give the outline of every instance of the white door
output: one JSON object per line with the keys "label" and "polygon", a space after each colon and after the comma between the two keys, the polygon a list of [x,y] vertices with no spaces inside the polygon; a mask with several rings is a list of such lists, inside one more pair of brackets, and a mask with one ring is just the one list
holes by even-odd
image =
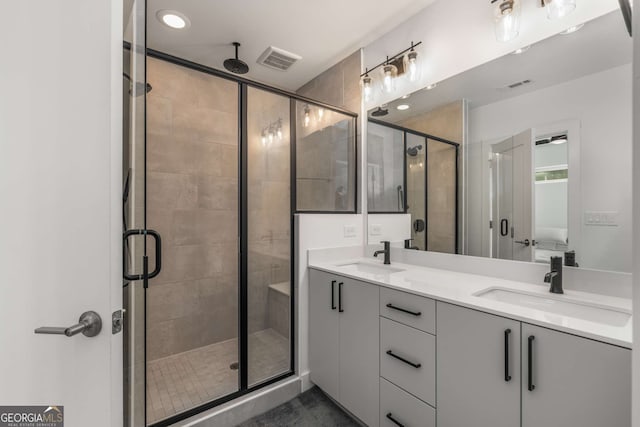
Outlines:
{"label": "white door", "polygon": [[509,138],[492,146],[491,169],[491,203],[492,249],[491,253],[493,258],[506,259],[513,259],[513,240],[511,234],[511,230],[513,219],[513,138]]}
{"label": "white door", "polygon": [[513,198],[513,255],[512,259],[522,261],[534,261],[533,241],[534,237],[534,194],[533,190],[534,182],[533,153],[534,141],[532,129],[529,129],[513,137]]}
{"label": "white door", "polygon": [[437,426],[444,427],[479,426],[504,427],[520,427],[520,322],[444,303],[437,303],[437,322],[438,326],[437,345]]}
{"label": "white door", "polygon": [[523,323],[522,330],[522,427],[566,427],[570,426],[589,427],[631,427],[631,350]]}
{"label": "white door", "polygon": [[[0,39],[4,40],[0,72],[0,219],[0,343],[1,405],[44,405],[50,414],[63,408],[65,426],[122,426],[122,334],[112,334],[111,314],[122,307],[121,165],[122,161],[122,2],[106,0],[87,1],[83,0],[47,1],[22,0],[3,3],[3,15],[11,17],[0,28]],[[76,323],[82,313],[93,309],[102,319],[102,330],[96,337],[35,334],[34,329],[45,326],[67,327]]]}

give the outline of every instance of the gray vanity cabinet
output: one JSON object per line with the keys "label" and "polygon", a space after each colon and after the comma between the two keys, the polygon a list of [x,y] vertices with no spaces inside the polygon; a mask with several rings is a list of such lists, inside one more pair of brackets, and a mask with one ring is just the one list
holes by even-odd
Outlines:
{"label": "gray vanity cabinet", "polygon": [[565,427],[569,426],[590,427],[631,427],[631,350],[523,323],[522,328],[522,427]]}
{"label": "gray vanity cabinet", "polygon": [[631,427],[631,350],[445,303],[437,302],[437,413],[438,427],[482,426],[492,427]]}
{"label": "gray vanity cabinet", "polygon": [[445,303],[437,302],[437,427],[460,427],[464,426],[493,427],[518,427],[520,423],[520,322]]}
{"label": "gray vanity cabinet", "polygon": [[309,363],[311,381],[370,427],[377,427],[379,423],[379,292],[378,286],[310,269],[309,294]]}

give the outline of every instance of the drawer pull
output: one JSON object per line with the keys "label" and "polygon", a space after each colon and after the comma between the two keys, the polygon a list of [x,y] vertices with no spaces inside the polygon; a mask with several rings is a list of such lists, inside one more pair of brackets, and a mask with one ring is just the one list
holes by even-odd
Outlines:
{"label": "drawer pull", "polygon": [[417,369],[421,367],[421,363],[414,363],[402,357],[395,354],[390,350],[389,349],[386,353],[386,354],[399,360]]}
{"label": "drawer pull", "polygon": [[417,317],[420,316],[421,316],[422,313],[420,312],[416,312],[401,308],[393,305],[394,304],[389,303],[385,306],[391,309],[403,312]]}
{"label": "drawer pull", "polygon": [[398,421],[393,417],[392,413],[390,413],[386,414],[386,416],[389,420],[399,427],[405,427],[403,424]]}

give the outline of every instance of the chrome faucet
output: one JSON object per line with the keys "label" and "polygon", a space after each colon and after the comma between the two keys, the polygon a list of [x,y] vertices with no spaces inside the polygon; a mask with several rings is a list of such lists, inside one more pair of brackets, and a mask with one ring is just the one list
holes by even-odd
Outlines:
{"label": "chrome faucet", "polygon": [[388,265],[389,263],[390,265],[390,242],[388,241],[383,241],[381,242],[384,246],[384,250],[379,250],[374,252],[374,257],[376,257],[380,254],[384,254],[384,264]]}
{"label": "chrome faucet", "polygon": [[563,258],[559,256],[551,256],[551,271],[545,274],[544,283],[550,283],[550,287],[549,292],[557,294],[563,294],[562,277],[562,266]]}

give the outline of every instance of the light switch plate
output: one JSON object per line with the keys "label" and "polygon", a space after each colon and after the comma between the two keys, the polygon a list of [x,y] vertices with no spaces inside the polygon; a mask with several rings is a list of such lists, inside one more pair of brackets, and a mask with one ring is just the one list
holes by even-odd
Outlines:
{"label": "light switch plate", "polygon": [[586,211],[584,214],[584,224],[588,226],[618,226],[619,224],[618,217],[620,212],[610,211],[605,212],[595,211]]}
{"label": "light switch plate", "polygon": [[356,237],[356,226],[354,225],[345,225],[344,228],[344,236],[345,238]]}
{"label": "light switch plate", "polygon": [[382,233],[382,226],[379,224],[371,224],[370,227],[370,235],[375,236],[380,236]]}

